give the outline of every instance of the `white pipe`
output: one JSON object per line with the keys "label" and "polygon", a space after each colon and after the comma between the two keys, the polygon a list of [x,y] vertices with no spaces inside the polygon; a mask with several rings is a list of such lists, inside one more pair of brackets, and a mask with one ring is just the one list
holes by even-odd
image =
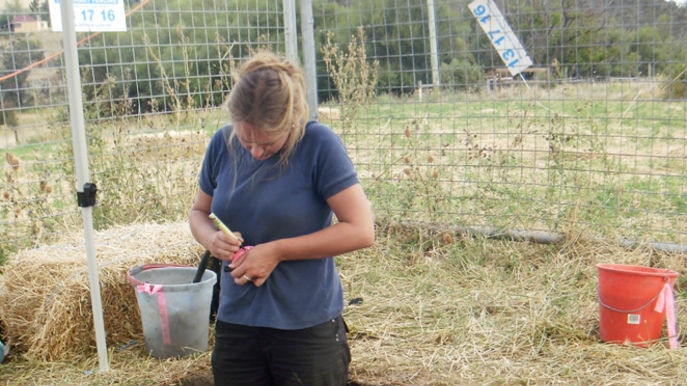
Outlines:
{"label": "white pipe", "polygon": [[[480,236],[493,239],[502,239],[514,241],[528,241],[543,244],[555,244],[565,241],[565,236],[559,233],[543,231],[513,230],[505,230],[491,227],[477,226],[469,227],[452,227],[448,228],[452,233],[470,236]],[[687,254],[687,245],[683,244],[662,242],[649,242],[645,244],[632,240],[623,238],[617,241],[619,246],[627,248],[637,248],[646,245],[651,249],[656,251],[681,254]],[[437,232],[446,231],[447,227],[435,224],[415,223],[402,222],[401,225],[416,228],[420,228],[429,229]]]}
{"label": "white pipe", "polygon": [[[68,85],[69,107],[77,184],[77,192],[83,193],[83,188],[89,179],[87,150],[79,65],[76,40],[73,0],[60,0],[65,63]],[[107,351],[98,273],[98,269],[95,251],[92,216],[92,206],[82,207],[85,246],[88,265],[90,290],[100,372],[110,371]]]}

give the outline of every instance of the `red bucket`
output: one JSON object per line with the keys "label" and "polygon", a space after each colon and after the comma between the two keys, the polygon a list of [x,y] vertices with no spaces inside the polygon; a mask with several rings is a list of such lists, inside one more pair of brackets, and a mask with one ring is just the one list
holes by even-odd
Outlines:
{"label": "red bucket", "polygon": [[[631,344],[642,347],[646,347],[655,342],[661,337],[662,326],[668,312],[674,315],[674,301],[672,291],[674,283],[678,273],[671,270],[630,265],[610,264],[598,264],[598,287],[600,310],[600,339],[605,342],[621,344]],[[669,333],[676,334],[670,327],[670,323],[676,323],[669,317]],[[677,342],[676,336],[670,336]]]}

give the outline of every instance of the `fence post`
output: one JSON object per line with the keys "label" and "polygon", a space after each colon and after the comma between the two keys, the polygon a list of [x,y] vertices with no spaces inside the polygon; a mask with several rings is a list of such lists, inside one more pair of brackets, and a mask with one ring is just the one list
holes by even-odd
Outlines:
{"label": "fence post", "polygon": [[298,61],[297,34],[296,25],[296,21],[295,0],[283,0],[284,33],[285,35],[285,53],[287,58],[294,61]]}
{"label": "fence post", "polygon": [[316,60],[316,51],[314,35],[314,20],[312,6],[312,0],[300,0],[301,22],[301,29],[303,52],[303,63],[307,84],[307,99],[310,111],[310,119],[317,119],[318,115],[317,81]]}
{"label": "fence post", "polygon": [[430,49],[430,57],[433,87],[438,87],[440,84],[440,80],[438,58],[437,40],[435,11],[435,7],[434,0],[427,0],[428,16],[429,37]]}

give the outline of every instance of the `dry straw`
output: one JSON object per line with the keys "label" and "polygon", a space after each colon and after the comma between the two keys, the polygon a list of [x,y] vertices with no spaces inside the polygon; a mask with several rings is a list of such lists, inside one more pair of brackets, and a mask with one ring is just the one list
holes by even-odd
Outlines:
{"label": "dry straw", "polygon": [[[351,330],[352,376],[359,385],[569,385],[687,384],[685,349],[671,350],[666,348],[666,339],[648,349],[600,342],[599,333],[596,263],[608,262],[666,267],[684,273],[684,256],[658,253],[645,248],[627,249],[611,243],[578,239],[553,245],[469,237],[454,232],[449,228],[396,225],[378,227],[378,244],[371,248],[340,260],[341,272],[346,292],[351,299],[360,299],[346,309],[345,316]],[[679,324],[687,322],[680,293],[682,285],[677,285]]]}
{"label": "dry straw", "polygon": [[[0,318],[6,339],[12,341],[13,350],[23,353],[26,358],[37,360],[65,360],[92,356],[95,349],[95,343],[86,254],[84,249],[83,232],[65,235],[58,243],[21,252],[11,257],[3,267],[3,274],[0,278]],[[136,264],[151,263],[196,265],[203,250],[193,239],[187,223],[174,223],[165,225],[142,224],[113,228],[100,232],[96,232],[95,241],[104,319],[108,346],[121,346],[133,340],[142,341],[142,329],[139,311],[133,287],[126,279],[127,270]]]}
{"label": "dry straw", "polygon": [[[353,360],[350,369],[350,386],[433,385],[687,385],[687,343],[683,335],[687,317],[685,297],[685,255],[659,253],[646,248],[627,249],[612,243],[585,240],[580,235],[549,245],[467,236],[447,227],[414,226],[378,222],[376,243],[373,247],[336,258],[348,304],[343,312],[351,331],[349,337]],[[108,334],[111,350],[111,373],[84,372],[95,367],[84,264],[78,247],[82,242],[78,233],[60,244],[20,254],[8,264],[6,283],[24,275],[34,278],[12,285],[15,289],[25,286],[8,300],[18,309],[23,302],[27,312],[13,314],[14,332],[21,330],[24,348],[34,341],[32,333],[41,332],[34,320],[19,325],[15,318],[31,316],[44,309],[47,297],[59,293],[61,307],[78,310],[78,320],[66,320],[59,307],[51,307],[52,316],[42,320],[56,325],[40,339],[48,339],[53,333],[61,336],[53,340],[60,350],[70,350],[73,357],[90,351],[90,357],[67,362],[21,361],[13,356],[1,365],[0,384],[107,385],[212,385],[209,351],[180,359],[159,361],[146,355],[139,347],[118,349],[123,342],[141,337],[133,290],[123,277],[129,266],[145,261],[195,262],[200,253],[183,223],[162,226],[144,225],[109,230],[98,234],[99,258],[111,257],[100,271],[105,293],[111,294],[105,302]],[[655,266],[676,270],[681,274],[675,286],[681,349],[669,350],[664,339],[647,349],[600,342],[599,337],[596,264],[602,262]],[[44,342],[35,357],[56,355]],[[0,303],[2,316],[7,316],[7,299],[4,291]],[[57,266],[49,278],[46,266]],[[39,264],[40,259],[51,260],[51,264]],[[71,339],[69,345],[59,339]]]}

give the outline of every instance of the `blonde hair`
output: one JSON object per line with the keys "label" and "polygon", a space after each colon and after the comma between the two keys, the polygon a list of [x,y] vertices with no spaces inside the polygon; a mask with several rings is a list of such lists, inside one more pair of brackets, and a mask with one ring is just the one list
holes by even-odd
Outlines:
{"label": "blonde hair", "polygon": [[[280,152],[279,164],[286,165],[297,144],[303,136],[309,113],[309,109],[306,98],[306,85],[304,73],[300,66],[285,58],[268,51],[256,51],[239,69],[234,86],[225,104],[225,108],[230,112],[232,123],[246,122],[251,124],[268,135],[288,134],[287,140]],[[232,130],[230,144],[235,135]]]}

